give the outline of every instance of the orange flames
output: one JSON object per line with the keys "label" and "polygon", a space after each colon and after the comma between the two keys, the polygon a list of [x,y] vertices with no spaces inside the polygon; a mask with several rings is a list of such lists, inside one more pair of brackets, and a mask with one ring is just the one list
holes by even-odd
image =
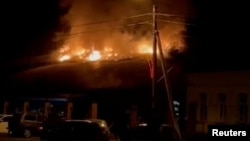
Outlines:
{"label": "orange flames", "polygon": [[134,55],[147,54],[152,54],[152,46],[150,43],[146,42],[141,42],[132,50],[130,50],[131,55],[123,55],[123,53],[122,52],[114,51],[115,50],[111,47],[103,47],[105,48],[101,50],[95,49],[93,46],[92,49],[70,47],[71,46],[65,46],[59,49],[60,50],[56,52],[57,59],[59,62],[72,61],[91,61],[110,60],[115,60],[130,57]]}
{"label": "orange flames", "polygon": [[138,52],[138,53],[143,54],[152,54],[153,52],[152,45],[151,45],[147,43],[142,43],[140,44],[139,44],[137,48]]}
{"label": "orange flames", "polygon": [[71,59],[71,56],[67,55],[64,55],[58,58],[60,59],[57,59],[61,62],[63,62]]}

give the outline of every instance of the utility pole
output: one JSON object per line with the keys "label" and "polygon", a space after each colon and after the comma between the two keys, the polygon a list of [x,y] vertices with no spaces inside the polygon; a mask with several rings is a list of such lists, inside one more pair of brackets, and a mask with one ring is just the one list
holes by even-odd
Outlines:
{"label": "utility pole", "polygon": [[182,140],[181,135],[177,121],[176,121],[174,109],[173,100],[171,88],[170,89],[169,83],[167,68],[165,61],[164,56],[162,49],[162,46],[159,33],[158,31],[156,34],[158,46],[159,54],[160,56],[161,66],[163,74],[164,82],[167,94],[166,96],[167,108],[167,115],[169,124],[176,130],[179,136],[179,140]]}
{"label": "utility pole", "polygon": [[155,99],[156,89],[156,85],[157,81],[156,80],[157,64],[157,38],[156,34],[157,30],[156,13],[156,7],[157,6],[153,5],[153,46],[152,61],[152,110],[154,110],[155,106]]}
{"label": "utility pole", "polygon": [[153,14],[152,12],[153,18],[153,45],[152,64],[152,110],[156,110],[155,108],[156,92],[157,80],[156,76],[157,70],[157,46],[158,48],[159,54],[163,76],[162,77],[164,78],[164,82],[166,90],[166,95],[167,111],[168,124],[174,128],[177,132],[179,136],[179,140],[181,140],[181,136],[177,122],[175,116],[172,94],[171,89],[169,85],[169,81],[167,71],[167,67],[163,53],[162,48],[160,37],[158,30],[157,23],[157,10],[155,5],[153,5]]}

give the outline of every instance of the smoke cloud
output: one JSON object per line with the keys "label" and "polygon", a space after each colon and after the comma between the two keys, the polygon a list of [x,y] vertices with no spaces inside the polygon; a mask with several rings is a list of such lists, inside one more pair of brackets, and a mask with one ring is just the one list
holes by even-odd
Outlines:
{"label": "smoke cloud", "polygon": [[[59,45],[59,49],[63,46],[67,46],[73,50],[82,47],[90,49],[93,47],[96,49],[102,49],[105,47],[110,47],[115,50],[124,55],[131,55],[138,45],[142,43],[148,44],[152,44],[152,25],[148,24],[152,22],[152,15],[126,19],[126,17],[134,16],[152,12],[152,0],[92,0],[88,1],[82,0],[61,0],[61,7],[72,6],[66,15],[67,16],[62,17],[62,21],[70,23],[70,29],[69,29],[57,34],[56,40],[64,43]],[[181,52],[185,51],[185,44],[183,38],[183,34],[185,31],[186,25],[181,23],[185,22],[185,18],[176,16],[169,17],[163,16],[158,17],[159,28],[162,44],[165,49],[164,51],[170,52],[172,50]],[[180,0],[176,1],[166,0],[157,0],[153,2],[158,6],[159,13],[180,15],[184,16],[189,14],[189,5],[188,0]]]}

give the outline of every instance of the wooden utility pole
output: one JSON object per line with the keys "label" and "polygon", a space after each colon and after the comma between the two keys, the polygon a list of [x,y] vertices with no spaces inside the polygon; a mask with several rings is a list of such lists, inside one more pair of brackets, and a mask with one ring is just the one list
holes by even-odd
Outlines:
{"label": "wooden utility pole", "polygon": [[157,30],[156,15],[156,7],[157,6],[153,5],[153,46],[152,61],[152,111],[155,107],[155,102],[156,86],[157,80],[156,80],[157,64],[157,41],[156,37],[157,39],[156,34]]}
{"label": "wooden utility pole", "polygon": [[165,62],[164,55],[162,50],[162,46],[161,44],[159,32],[157,32],[157,39],[159,54],[160,56],[161,66],[163,74],[164,82],[166,90],[167,96],[166,94],[167,110],[168,124],[170,124],[177,132],[179,136],[180,141],[181,139],[181,135],[177,121],[175,115],[174,107],[173,102],[173,98],[171,88],[169,84],[169,81],[167,71],[167,67]]}
{"label": "wooden utility pole", "polygon": [[160,57],[161,67],[163,75],[162,77],[164,80],[164,82],[166,90],[166,96],[167,110],[166,112],[168,120],[167,119],[167,124],[168,124],[174,128],[178,133],[179,137],[179,140],[181,140],[181,136],[177,121],[175,115],[173,103],[173,101],[171,89],[169,83],[167,68],[167,67],[162,49],[162,47],[160,37],[158,30],[157,23],[157,12],[156,7],[157,6],[153,5],[153,45],[152,64],[152,110],[155,110],[155,99],[157,82],[156,78],[157,66],[157,46]]}

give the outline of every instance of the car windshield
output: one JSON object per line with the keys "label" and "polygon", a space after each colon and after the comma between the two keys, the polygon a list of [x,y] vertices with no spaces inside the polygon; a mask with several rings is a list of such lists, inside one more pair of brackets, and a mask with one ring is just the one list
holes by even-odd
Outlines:
{"label": "car windshield", "polygon": [[22,118],[20,117],[24,114],[16,114],[12,117],[15,118]]}
{"label": "car windshield", "polygon": [[15,114],[15,115],[10,118],[10,119],[12,122],[16,122],[20,121],[20,120],[22,116],[22,114]]}

